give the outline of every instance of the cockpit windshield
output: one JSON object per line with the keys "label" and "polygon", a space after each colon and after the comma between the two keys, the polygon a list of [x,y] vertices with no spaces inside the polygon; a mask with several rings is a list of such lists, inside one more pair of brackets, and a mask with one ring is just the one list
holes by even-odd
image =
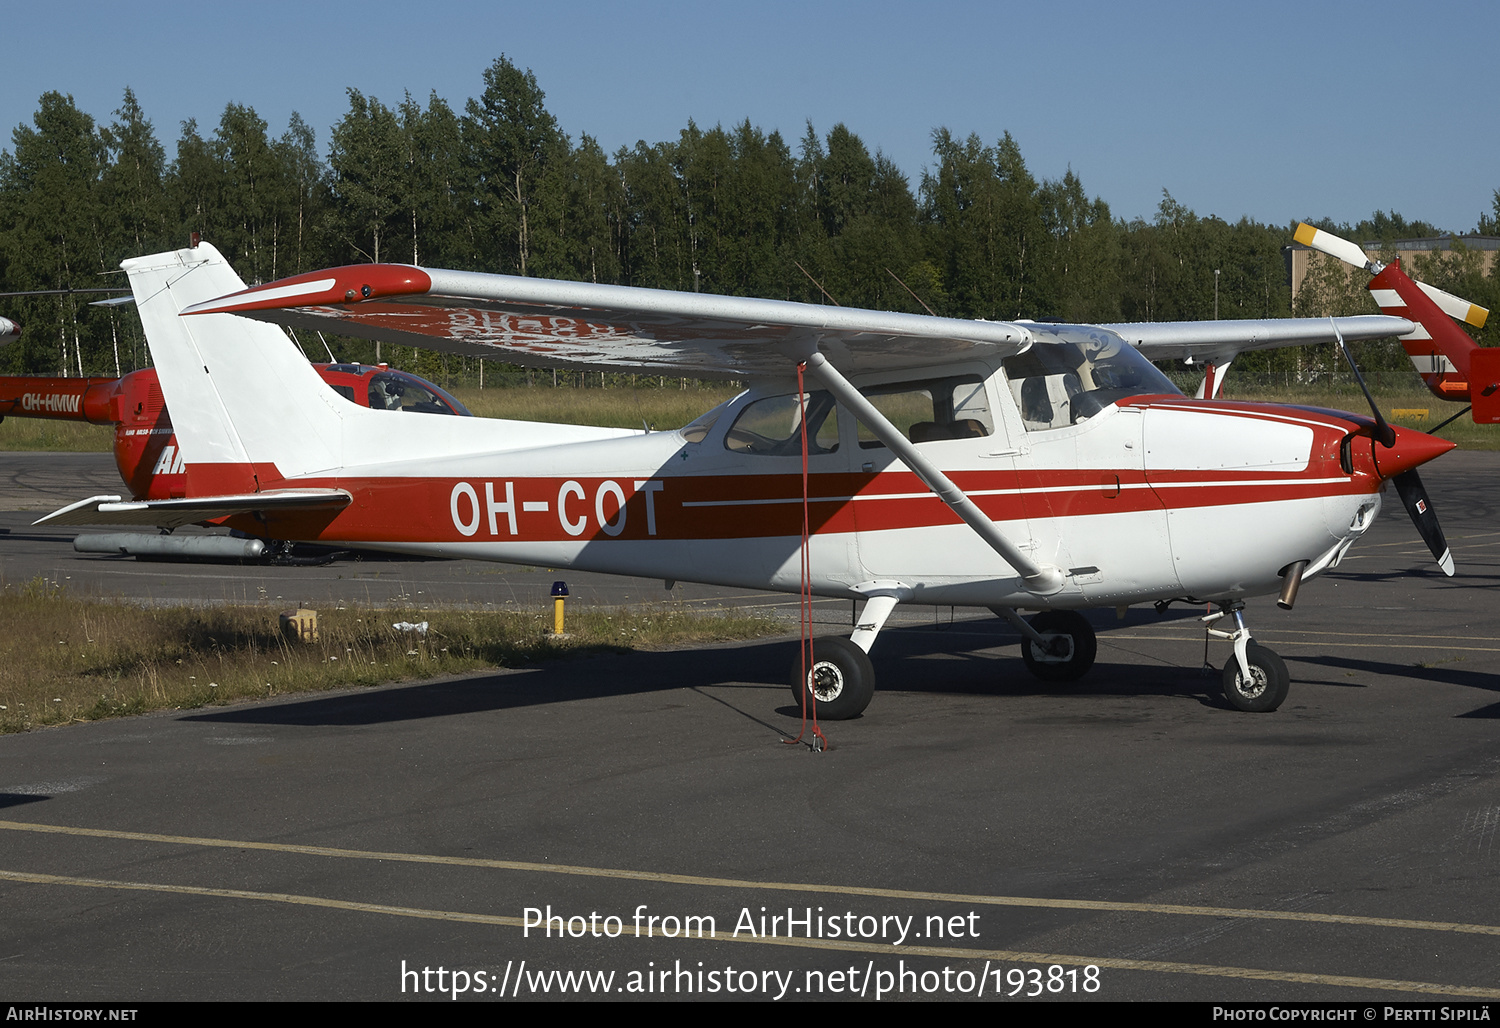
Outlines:
{"label": "cockpit windshield", "polygon": [[1181,394],[1166,376],[1115,333],[1100,328],[1073,326],[1027,325],[1037,340],[1026,352],[1003,359],[1004,371],[1028,431],[1041,431],[1083,422],[1117,401],[1134,395]]}

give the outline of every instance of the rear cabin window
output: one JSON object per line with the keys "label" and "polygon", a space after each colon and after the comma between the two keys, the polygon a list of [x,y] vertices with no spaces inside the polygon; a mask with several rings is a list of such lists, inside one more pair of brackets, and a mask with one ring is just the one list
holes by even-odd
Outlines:
{"label": "rear cabin window", "polygon": [[833,453],[838,449],[837,407],[830,393],[820,391],[803,395],[805,409],[797,394],[769,397],[751,402],[740,413],[725,435],[725,448],[733,452],[758,455],[801,456],[802,410],[806,412],[809,455]]}
{"label": "rear cabin window", "polygon": [[[913,443],[983,437],[993,434],[993,424],[983,380],[977,374],[873,386],[860,390],[867,400]],[[866,425],[859,423],[859,446],[864,449],[879,448],[885,446]]]}
{"label": "rear cabin window", "polygon": [[367,390],[370,409],[469,416],[467,409],[455,398],[440,389],[413,376],[398,371],[383,371],[372,376]]}
{"label": "rear cabin window", "polygon": [[697,444],[702,442],[717,421],[718,417],[721,412],[720,408],[715,408],[694,420],[680,430],[685,442]]}

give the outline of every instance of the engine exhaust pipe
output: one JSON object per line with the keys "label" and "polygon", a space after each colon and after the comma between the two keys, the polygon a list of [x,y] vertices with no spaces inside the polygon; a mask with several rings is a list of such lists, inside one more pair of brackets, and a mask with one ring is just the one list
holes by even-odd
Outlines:
{"label": "engine exhaust pipe", "polygon": [[1301,582],[1303,573],[1308,564],[1307,560],[1302,560],[1287,566],[1282,572],[1283,584],[1277,603],[1280,608],[1291,611],[1295,603]]}

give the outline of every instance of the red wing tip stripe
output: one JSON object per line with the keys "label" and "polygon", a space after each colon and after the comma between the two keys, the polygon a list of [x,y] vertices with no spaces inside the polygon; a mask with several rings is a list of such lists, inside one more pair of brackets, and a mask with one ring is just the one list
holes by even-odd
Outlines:
{"label": "red wing tip stripe", "polygon": [[182,314],[228,313],[363,302],[368,300],[427,293],[432,285],[430,276],[424,270],[412,266],[374,264],[351,266],[284,279],[190,306]]}

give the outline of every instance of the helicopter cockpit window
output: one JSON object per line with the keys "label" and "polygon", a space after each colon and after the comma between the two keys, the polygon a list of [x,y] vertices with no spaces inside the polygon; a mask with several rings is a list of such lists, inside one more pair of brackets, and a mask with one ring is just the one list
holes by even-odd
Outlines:
{"label": "helicopter cockpit window", "polygon": [[468,416],[469,412],[458,400],[434,385],[409,374],[396,371],[382,371],[371,377],[368,389],[369,405],[370,409]]}
{"label": "helicopter cockpit window", "polygon": [[1119,400],[1138,395],[1181,394],[1168,378],[1120,337],[1108,332],[1090,333],[1083,329],[1053,333],[1055,338],[1042,337],[1024,353],[1003,359],[1003,367],[1027,431],[1043,431],[1083,422]]}
{"label": "helicopter cockpit window", "polygon": [[[900,382],[862,388],[861,392],[885,417],[913,443],[982,437],[992,435],[993,425],[983,380],[977,374],[929,380]],[[884,447],[867,426],[859,423],[859,446],[866,449]]]}
{"label": "helicopter cockpit window", "polygon": [[[763,398],[752,402],[742,410],[726,434],[724,447],[733,452],[760,455],[797,456],[801,454],[801,420],[803,407],[797,394]],[[809,455],[833,453],[838,449],[837,407],[829,392],[804,393]]]}

